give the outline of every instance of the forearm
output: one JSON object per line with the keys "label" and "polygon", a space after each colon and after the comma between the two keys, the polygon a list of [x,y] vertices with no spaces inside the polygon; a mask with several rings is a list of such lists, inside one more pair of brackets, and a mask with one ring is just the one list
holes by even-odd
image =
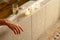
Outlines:
{"label": "forearm", "polygon": [[6,25],[5,20],[6,19],[0,19],[0,25]]}

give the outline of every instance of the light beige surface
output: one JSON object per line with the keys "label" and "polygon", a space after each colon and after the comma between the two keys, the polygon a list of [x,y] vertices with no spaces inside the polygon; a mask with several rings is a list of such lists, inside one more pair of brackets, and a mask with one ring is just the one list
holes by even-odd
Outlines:
{"label": "light beige surface", "polygon": [[46,28],[48,28],[48,26],[49,26],[56,21],[57,21],[57,20],[59,17],[59,0],[51,0],[48,4],[47,2],[46,9]]}
{"label": "light beige surface", "polygon": [[45,18],[46,14],[45,16],[46,13],[44,12],[46,11],[45,6],[38,11],[32,15],[32,40],[37,40],[37,39],[40,35],[40,34],[44,32],[45,28],[45,23],[46,19]]}
{"label": "light beige surface", "polygon": [[40,40],[53,40],[55,38],[53,37],[57,37],[56,36],[60,30],[60,20],[57,21],[57,22],[47,29],[47,31],[43,32],[39,38],[37,39]]}
{"label": "light beige surface", "polygon": [[[44,31],[47,31],[48,28],[52,26],[50,25],[53,25],[59,18],[59,0],[52,0],[49,2],[43,7],[38,11],[32,15],[32,36],[33,34],[32,38],[34,38],[31,40],[37,40],[39,36],[40,34],[40,36],[45,37],[47,35],[41,36],[44,34]],[[45,40],[44,38],[41,39],[44,39]],[[47,40],[49,39],[46,39],[46,40]],[[42,34],[42,35],[41,35],[41,34]]]}

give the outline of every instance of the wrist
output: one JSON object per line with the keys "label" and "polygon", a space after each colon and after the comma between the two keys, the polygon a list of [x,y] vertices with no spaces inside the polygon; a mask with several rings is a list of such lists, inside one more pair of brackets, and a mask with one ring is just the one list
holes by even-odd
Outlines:
{"label": "wrist", "polygon": [[6,25],[5,20],[6,19],[0,19],[0,25]]}
{"label": "wrist", "polygon": [[10,24],[9,20],[5,19],[4,18],[5,25],[10,26]]}

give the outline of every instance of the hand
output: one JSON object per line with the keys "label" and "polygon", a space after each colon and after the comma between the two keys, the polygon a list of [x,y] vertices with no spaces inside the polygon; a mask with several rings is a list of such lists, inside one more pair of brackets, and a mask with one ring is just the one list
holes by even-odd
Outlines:
{"label": "hand", "polygon": [[11,21],[4,19],[3,22],[4,20],[4,24],[2,25],[7,25],[14,33],[15,34],[20,34],[21,32],[22,31],[23,31],[20,24],[15,23]]}

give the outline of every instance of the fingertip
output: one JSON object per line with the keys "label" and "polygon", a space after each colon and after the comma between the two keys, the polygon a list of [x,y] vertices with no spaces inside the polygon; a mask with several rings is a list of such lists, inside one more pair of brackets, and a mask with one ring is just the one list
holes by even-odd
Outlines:
{"label": "fingertip", "polygon": [[23,30],[19,25],[20,30],[23,31]]}

